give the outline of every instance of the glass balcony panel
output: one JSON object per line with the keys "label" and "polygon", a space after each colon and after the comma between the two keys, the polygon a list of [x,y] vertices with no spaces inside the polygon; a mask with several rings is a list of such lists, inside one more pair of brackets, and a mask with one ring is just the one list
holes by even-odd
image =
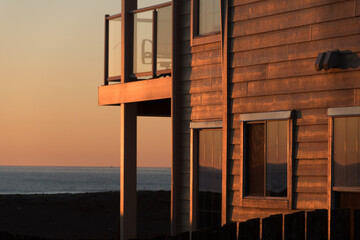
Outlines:
{"label": "glass balcony panel", "polygon": [[157,16],[158,20],[157,43],[157,70],[166,70],[171,69],[171,56],[172,50],[171,46],[172,40],[172,6],[162,8],[158,9],[158,14]]}
{"label": "glass balcony panel", "polygon": [[148,11],[150,12],[145,12],[134,14],[134,63],[133,65],[134,69],[134,73],[138,73],[151,72],[152,70],[152,35],[153,37],[152,24],[153,20],[152,11]]}
{"label": "glass balcony panel", "polygon": [[138,8],[142,8],[149,7],[155,5],[169,2],[169,0],[151,0],[153,1],[145,0],[138,0]]}
{"label": "glass balcony panel", "polygon": [[109,46],[108,59],[109,63],[108,72],[109,77],[120,76],[121,74],[121,17],[120,17],[109,20]]}

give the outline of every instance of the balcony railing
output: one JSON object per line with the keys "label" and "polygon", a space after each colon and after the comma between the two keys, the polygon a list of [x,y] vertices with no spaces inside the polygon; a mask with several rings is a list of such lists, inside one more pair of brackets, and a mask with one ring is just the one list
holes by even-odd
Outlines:
{"label": "balcony railing", "polygon": [[121,14],[117,14],[112,16],[106,15],[105,20],[105,75],[104,84],[107,85],[109,81],[120,81],[121,77]]}
{"label": "balcony railing", "polygon": [[[171,74],[172,38],[172,2],[161,4],[131,11],[134,21],[133,48],[133,71],[129,78],[135,80],[155,78]],[[109,81],[121,81],[121,14],[110,16],[106,14],[105,21],[105,68],[104,85],[108,85]]]}

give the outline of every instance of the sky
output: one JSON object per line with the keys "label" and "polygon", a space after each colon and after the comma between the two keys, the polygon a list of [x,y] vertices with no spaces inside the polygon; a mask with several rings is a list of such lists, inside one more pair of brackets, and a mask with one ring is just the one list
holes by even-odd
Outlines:
{"label": "sky", "polygon": [[[0,0],[0,166],[119,166],[120,152],[120,106],[98,106],[98,87],[103,83],[104,41],[104,14],[118,14],[121,10],[121,0]],[[170,167],[170,118],[138,118],[138,167]],[[163,0],[142,0],[139,7],[156,3]]]}

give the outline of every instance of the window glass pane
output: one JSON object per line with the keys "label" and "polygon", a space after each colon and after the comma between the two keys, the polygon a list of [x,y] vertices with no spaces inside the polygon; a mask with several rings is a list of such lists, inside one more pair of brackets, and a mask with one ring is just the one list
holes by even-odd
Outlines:
{"label": "window glass pane", "polygon": [[172,21],[172,6],[162,8],[158,9],[158,20],[157,43],[157,70],[160,70],[171,69],[171,55],[172,25],[171,27]]}
{"label": "window glass pane", "polygon": [[264,196],[264,123],[258,123],[254,124],[247,124],[246,133],[246,167],[245,165],[246,171],[246,195],[259,196]]}
{"label": "window glass pane", "polygon": [[334,160],[335,186],[342,187],[360,187],[360,181],[359,166],[360,162],[359,153],[359,141],[360,131],[359,127],[360,123],[360,117],[342,117],[334,119]]}
{"label": "window glass pane", "polygon": [[219,227],[221,222],[221,179],[221,130],[205,129],[207,130],[199,130],[199,154],[198,195],[198,207],[197,211],[198,215],[198,228],[213,227]]}
{"label": "window glass pane", "polygon": [[345,166],[346,144],[346,140],[345,142],[346,136],[346,118],[335,118],[334,121],[334,168],[335,182],[335,186],[346,186],[345,175]]}
{"label": "window glass pane", "polygon": [[358,186],[357,182],[358,176],[357,172],[358,168],[358,161],[357,157],[358,147],[358,119],[360,118],[354,117],[349,117],[345,120],[347,120],[346,129],[346,155],[345,159],[347,167],[346,168],[346,186]]}
{"label": "window glass pane", "polygon": [[108,73],[109,77],[118,76],[122,75],[121,74],[121,18],[120,17],[113,19],[109,20],[109,48],[108,59],[109,63]]}
{"label": "window glass pane", "polygon": [[152,11],[134,14],[134,64],[133,69],[134,67],[134,73],[139,73],[148,72],[152,71],[152,37],[153,33],[152,28],[152,23],[153,19],[152,15]]}
{"label": "window glass pane", "polygon": [[204,191],[199,190],[204,188],[203,183],[206,178],[206,173],[205,150],[205,134],[207,134],[203,131],[199,131],[199,150],[198,169],[198,189],[199,187],[198,196],[198,208],[201,212],[204,209],[206,209],[205,206],[206,199],[204,195]]}
{"label": "window glass pane", "polygon": [[266,142],[267,146],[266,171],[266,195],[274,197],[286,197],[287,193],[287,123],[286,119],[281,121],[271,121],[267,122],[267,138]]}
{"label": "window glass pane", "polygon": [[220,1],[218,0],[199,0],[199,35],[201,35],[214,32],[219,32],[220,30]]}
{"label": "window glass pane", "polygon": [[221,192],[221,180],[222,158],[222,131],[220,130],[213,130],[214,136],[214,166],[213,164],[214,169],[218,172],[216,174],[217,184],[216,188],[218,192]]}
{"label": "window glass pane", "polygon": [[215,210],[212,215],[212,222],[211,227],[212,225],[213,229],[217,228],[221,226],[221,203],[222,181],[222,131],[219,129],[215,130],[213,130],[213,150],[214,148],[213,155],[213,190],[214,192],[212,198],[212,209]]}

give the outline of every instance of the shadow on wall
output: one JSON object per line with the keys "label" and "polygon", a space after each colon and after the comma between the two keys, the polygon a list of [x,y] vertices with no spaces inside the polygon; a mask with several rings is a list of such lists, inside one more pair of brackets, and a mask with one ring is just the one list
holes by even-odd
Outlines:
{"label": "shadow on wall", "polygon": [[315,67],[316,71],[320,71],[323,69],[326,71],[332,68],[335,69],[344,69],[355,68],[359,67],[360,63],[360,60],[356,53],[354,53],[350,50],[341,51],[337,50],[335,51],[331,51],[323,52],[319,53],[315,63]]}
{"label": "shadow on wall", "polygon": [[360,59],[358,55],[350,50],[345,50],[343,51],[339,51],[339,63],[337,67],[335,67],[341,69],[358,68],[360,65]]}

